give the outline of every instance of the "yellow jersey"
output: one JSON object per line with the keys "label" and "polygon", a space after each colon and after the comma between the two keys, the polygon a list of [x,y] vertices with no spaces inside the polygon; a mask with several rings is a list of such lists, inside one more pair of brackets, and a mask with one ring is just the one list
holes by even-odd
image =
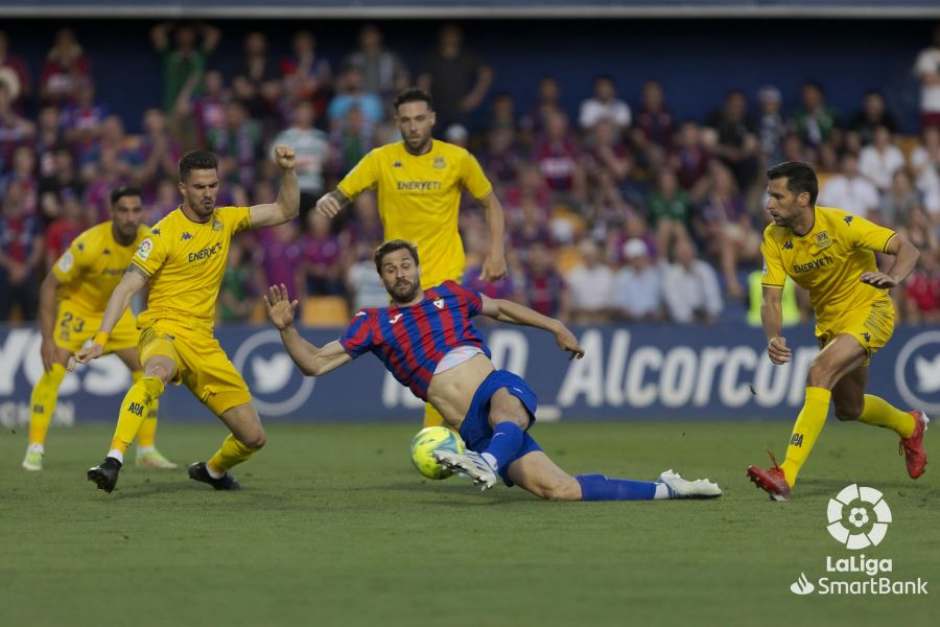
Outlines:
{"label": "yellow jersey", "polygon": [[351,199],[366,189],[376,189],[379,215],[383,225],[385,240],[400,239],[412,242],[418,250],[423,284],[435,284],[446,279],[460,279],[465,266],[465,255],[458,229],[458,215],[462,188],[479,200],[492,193],[492,186],[475,157],[464,148],[434,139],[430,151],[422,155],[411,155],[402,142],[385,145],[370,151],[338,185],[338,190]]}
{"label": "yellow jersey", "polygon": [[215,318],[215,305],[225,269],[231,240],[234,235],[250,227],[250,209],[246,207],[219,207],[206,223],[193,222],[178,208],[170,213],[151,228],[151,236],[143,240],[131,262],[150,277],[147,309],[138,316],[138,327],[143,330],[159,320],[178,322],[185,327],[211,331]]}
{"label": "yellow jersey", "polygon": [[103,313],[113,290],[120,281],[137,249],[150,234],[150,227],[140,225],[135,241],[128,245],[121,245],[114,239],[111,220],[90,228],[80,234],[56,262],[51,270],[59,282],[58,295],[61,300],[66,301],[88,313],[95,314]]}
{"label": "yellow jersey", "polygon": [[761,249],[764,260],[762,285],[782,288],[787,275],[809,292],[816,317],[817,328],[825,328],[848,313],[877,301],[890,301],[887,291],[863,283],[858,279],[863,272],[877,271],[875,252],[884,252],[895,232],[840,209],[816,206],[813,228],[806,234],[799,237],[788,228],[771,224],[764,231]]}

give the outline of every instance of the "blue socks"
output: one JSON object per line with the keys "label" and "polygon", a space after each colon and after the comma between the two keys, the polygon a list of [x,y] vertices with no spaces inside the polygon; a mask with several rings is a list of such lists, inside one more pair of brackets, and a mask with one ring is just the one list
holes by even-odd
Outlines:
{"label": "blue socks", "polygon": [[496,425],[488,447],[483,451],[482,455],[500,474],[511,462],[516,459],[523,444],[525,432],[515,424],[510,422],[504,422]]}
{"label": "blue socks", "polygon": [[652,482],[637,481],[611,478],[600,474],[591,474],[587,475],[579,475],[575,477],[581,486],[583,501],[611,501],[634,500],[653,500],[656,496],[657,484]]}

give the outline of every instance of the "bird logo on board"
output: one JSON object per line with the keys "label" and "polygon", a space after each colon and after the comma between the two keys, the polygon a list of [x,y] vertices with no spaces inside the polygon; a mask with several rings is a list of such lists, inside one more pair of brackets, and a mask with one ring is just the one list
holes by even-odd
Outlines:
{"label": "bird logo on board", "polygon": [[444,299],[441,298],[434,301],[433,302],[434,306],[440,310],[444,309]]}
{"label": "bird logo on board", "polygon": [[434,159],[433,164],[434,169],[442,169],[446,168],[446,162],[444,158],[439,156]]}
{"label": "bird logo on board", "polygon": [[793,245],[792,240],[788,240],[784,243],[783,248],[787,250],[791,250],[793,249]]}
{"label": "bird logo on board", "polygon": [[183,232],[181,238],[183,240],[189,240],[193,237],[191,233],[187,232]]}

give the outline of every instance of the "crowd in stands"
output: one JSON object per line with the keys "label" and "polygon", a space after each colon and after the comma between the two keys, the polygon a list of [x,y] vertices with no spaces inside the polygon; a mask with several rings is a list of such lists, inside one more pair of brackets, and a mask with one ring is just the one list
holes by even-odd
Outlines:
{"label": "crowd in stands", "polygon": [[575,112],[560,105],[565,87],[549,75],[541,80],[530,104],[491,90],[495,71],[465,43],[459,26],[445,26],[422,67],[409,67],[385,42],[378,26],[363,26],[357,46],[345,58],[324,59],[311,31],[296,32],[288,57],[271,55],[264,31],[245,36],[240,70],[227,76],[212,61],[223,31],[208,25],[162,24],[152,30],[150,44],[162,60],[163,99],[142,113],[142,133],[128,134],[123,120],[96,96],[93,47],[65,27],[57,33],[39,75],[30,74],[9,33],[0,33],[0,321],[35,319],[38,282],[78,233],[108,216],[109,190],[127,183],[142,188],[150,225],[177,207],[176,166],[181,153],[202,146],[219,154],[223,185],[219,203],[241,205],[272,201],[278,184],[270,152],[276,142],[295,148],[303,214],[296,222],[241,236],[233,246],[219,302],[222,321],[256,319],[258,295],[266,284],[285,283],[295,297],[344,301],[347,312],[388,303],[370,257],[383,234],[374,196],[366,192],[333,223],[309,210],[320,194],[329,190],[370,148],[399,139],[389,105],[398,90],[414,83],[433,94],[437,116],[436,137],[468,147],[481,161],[506,209],[510,274],[495,284],[478,280],[487,237],[482,211],[468,198],[461,212],[461,230],[469,261],[465,282],[494,297],[509,297],[570,322],[644,321],[709,322],[732,316],[744,320],[760,259],[760,234],[768,219],[763,207],[766,166],[785,160],[811,161],[820,173],[820,204],[839,207],[901,231],[923,251],[916,272],[895,294],[903,322],[940,321],[940,36],[911,64],[922,85],[922,125],[918,134],[898,135],[898,123],[878,90],[867,93],[856,111],[836,112],[827,102],[824,85],[804,83],[797,108],[784,111],[782,93],[770,84],[754,94],[733,90],[702,120],[675,118],[663,88],[654,78],[641,85],[619,85],[612,76],[599,75]]}

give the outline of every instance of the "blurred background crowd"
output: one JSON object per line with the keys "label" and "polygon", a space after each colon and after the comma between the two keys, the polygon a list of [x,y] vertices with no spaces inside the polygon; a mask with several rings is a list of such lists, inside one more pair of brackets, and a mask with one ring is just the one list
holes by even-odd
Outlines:
{"label": "blurred background crowd", "polygon": [[[487,236],[482,212],[469,197],[461,211],[461,231],[469,259],[465,283],[496,297],[508,297],[575,324],[641,320],[689,323],[747,319],[757,324],[761,231],[769,220],[764,209],[764,169],[781,160],[812,162],[820,175],[819,204],[839,207],[904,232],[923,252],[916,272],[895,294],[902,322],[940,321],[940,28],[909,65],[920,92],[917,128],[902,128],[884,93],[873,88],[850,110],[838,111],[830,104],[825,84],[807,79],[796,93],[784,93],[770,80],[756,91],[732,89],[719,101],[704,104],[702,117],[679,117],[672,112],[669,92],[652,76],[639,84],[621,84],[612,76],[584,71],[584,93],[570,94],[574,87],[547,73],[527,101],[494,88],[494,76],[514,68],[493,67],[456,24],[428,34],[428,50],[419,63],[407,64],[376,25],[364,25],[343,55],[323,56],[312,31],[297,30],[276,55],[264,29],[243,36],[240,60],[225,71],[216,63],[224,29],[206,24],[170,23],[155,25],[140,44],[159,56],[162,75],[136,78],[162,84],[162,98],[131,121],[125,109],[96,95],[99,82],[114,79],[95,72],[98,41],[83,41],[69,28],[58,29],[43,58],[27,60],[17,49],[16,33],[0,31],[0,321],[35,319],[39,281],[77,234],[108,216],[108,194],[119,184],[141,187],[149,225],[177,207],[176,166],[181,153],[202,146],[220,155],[223,186],[219,204],[245,205],[274,200],[279,182],[270,155],[273,144],[286,143],[296,149],[303,213],[296,222],[241,236],[233,246],[218,308],[222,321],[259,320],[258,296],[265,285],[284,282],[305,304],[304,319],[311,324],[343,324],[355,308],[388,304],[370,257],[383,234],[374,196],[366,192],[333,223],[310,212],[311,206],[372,148],[399,139],[389,105],[397,91],[412,84],[429,90],[435,101],[437,138],[465,146],[479,158],[506,210],[510,276],[488,285],[478,279]],[[785,311],[789,322],[808,319],[806,296],[794,290]]]}

